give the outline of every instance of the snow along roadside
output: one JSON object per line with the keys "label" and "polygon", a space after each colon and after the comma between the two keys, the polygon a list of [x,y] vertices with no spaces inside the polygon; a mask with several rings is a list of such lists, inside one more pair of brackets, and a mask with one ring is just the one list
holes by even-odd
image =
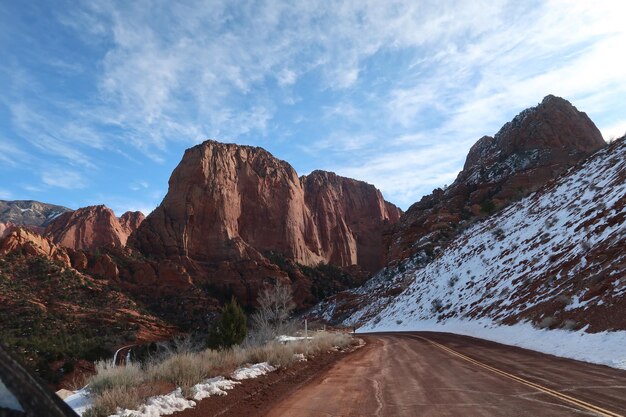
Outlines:
{"label": "snow along roadside", "polygon": [[586,333],[584,328],[578,331],[570,331],[559,329],[552,330],[538,329],[527,322],[510,325],[499,325],[489,320],[480,320],[470,321],[459,319],[449,319],[444,322],[429,320],[401,323],[388,319],[384,319],[375,326],[363,326],[357,332],[415,331],[430,331],[451,333],[485,339],[507,345],[516,346],[544,353],[591,363],[605,365],[615,368],[626,370],[626,331],[608,331],[596,333]]}
{"label": "snow along roadside", "polygon": [[[208,379],[192,387],[193,399],[187,399],[182,393],[181,387],[168,394],[151,397],[137,410],[121,409],[115,414],[108,417],[155,417],[164,416],[196,406],[196,402],[214,395],[227,395],[227,391],[233,389],[236,385],[240,384],[240,380],[256,378],[278,369],[265,362],[237,368],[231,375],[232,380],[220,376]],[[82,389],[64,400],[80,417],[92,405],[86,389]]]}

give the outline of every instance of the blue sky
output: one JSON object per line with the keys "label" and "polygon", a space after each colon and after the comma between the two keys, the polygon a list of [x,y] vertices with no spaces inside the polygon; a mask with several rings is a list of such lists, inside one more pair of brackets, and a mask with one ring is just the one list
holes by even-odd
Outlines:
{"label": "blue sky", "polygon": [[167,192],[167,179],[187,148],[208,139],[261,146],[292,164],[300,175],[320,168],[375,184],[389,200],[405,208],[436,187],[453,182],[471,145],[482,135],[494,133],[523,108],[535,105],[547,94],[564,96],[594,120],[607,139],[626,133],[626,30],[623,21],[626,9],[622,1],[379,1],[375,0],[290,2],[262,1],[44,1],[35,2],[5,1],[0,4],[0,199],[36,199],[73,208],[104,203],[120,214],[128,209],[150,212]]}

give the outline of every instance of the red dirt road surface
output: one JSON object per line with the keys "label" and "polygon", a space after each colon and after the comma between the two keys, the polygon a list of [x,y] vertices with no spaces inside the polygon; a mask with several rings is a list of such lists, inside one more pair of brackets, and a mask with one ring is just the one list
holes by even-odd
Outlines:
{"label": "red dirt road surface", "polygon": [[626,416],[626,371],[556,357],[518,348],[458,335],[425,332],[421,333],[391,333],[364,336],[368,344],[363,348],[347,356],[302,386],[283,396],[266,409],[268,417],[414,416]]}

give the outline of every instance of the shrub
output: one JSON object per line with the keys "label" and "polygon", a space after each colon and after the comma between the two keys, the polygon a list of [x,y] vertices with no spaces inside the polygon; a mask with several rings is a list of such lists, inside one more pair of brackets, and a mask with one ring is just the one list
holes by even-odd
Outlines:
{"label": "shrub", "polygon": [[571,331],[575,330],[578,326],[578,324],[575,320],[569,319],[568,319],[563,322],[562,328],[566,330]]}
{"label": "shrub", "polygon": [[151,365],[148,370],[148,373],[152,379],[170,382],[185,389],[190,387],[201,381],[207,377],[206,366],[202,359],[202,356],[191,353],[179,353],[171,356],[161,363]]}
{"label": "shrub", "polygon": [[549,317],[545,317],[539,322],[538,326],[540,329],[544,329],[553,327],[558,321],[557,317],[551,316],[547,316]]}
{"label": "shrub", "polygon": [[144,374],[141,368],[138,364],[131,363],[124,366],[116,366],[111,359],[106,361],[100,361],[96,363],[96,373],[91,379],[89,383],[89,391],[94,394],[100,394],[107,390],[114,388],[127,389],[139,386],[145,379]]}
{"label": "shrub", "polygon": [[185,395],[191,395],[190,388],[208,378],[220,375],[229,375],[237,368],[246,363],[254,363],[267,362],[276,367],[287,367],[299,360],[298,354],[312,354],[329,351],[335,347],[343,348],[353,343],[352,337],[345,333],[318,332],[310,340],[300,340],[284,344],[273,342],[244,349],[238,347],[222,350],[214,350],[194,351],[195,345],[184,340],[171,344],[170,350],[161,355],[156,356],[142,368],[137,364],[115,367],[111,361],[97,363],[97,374],[91,377],[89,384],[93,407],[83,415],[89,417],[103,417],[114,413],[118,407],[132,409],[137,409],[149,396],[160,394],[158,381],[168,382],[182,388]]}
{"label": "shrub", "polygon": [[115,413],[118,407],[124,409],[137,409],[140,405],[143,399],[138,390],[123,388],[125,387],[112,387],[93,397],[91,407],[83,413],[83,417],[97,417],[108,416]]}
{"label": "shrub", "polygon": [[447,283],[448,285],[448,287],[452,288],[455,286],[459,279],[459,277],[455,275],[454,275],[450,277]]}
{"label": "shrub", "polygon": [[242,343],[246,336],[247,331],[245,314],[233,296],[230,302],[225,305],[220,318],[210,333],[209,338],[209,346],[217,348],[228,348]]}
{"label": "shrub", "polygon": [[437,298],[436,298],[431,301],[431,312],[435,313],[440,312],[443,308],[443,303],[441,299]]}
{"label": "shrub", "polygon": [[573,300],[572,297],[564,294],[558,295],[555,299],[556,302],[563,305],[565,307],[571,304]]}
{"label": "shrub", "polygon": [[252,316],[252,321],[255,331],[260,339],[264,341],[270,340],[281,334],[291,330],[290,316],[295,307],[291,287],[290,287],[279,282],[271,288],[267,288],[262,292],[257,300],[259,306],[256,312]]}

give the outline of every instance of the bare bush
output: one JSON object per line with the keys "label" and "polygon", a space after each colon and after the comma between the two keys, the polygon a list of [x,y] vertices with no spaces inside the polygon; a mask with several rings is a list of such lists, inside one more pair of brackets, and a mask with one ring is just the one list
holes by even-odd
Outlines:
{"label": "bare bush", "polygon": [[556,302],[562,304],[563,306],[567,306],[571,304],[573,301],[572,297],[564,294],[558,295],[555,299]]}
{"label": "bare bush", "polygon": [[436,298],[431,301],[431,312],[435,313],[440,312],[443,308],[443,303],[441,299],[437,298]]}
{"label": "bare bush", "polygon": [[178,353],[174,354],[162,362],[153,364],[148,369],[148,373],[151,379],[156,380],[163,380],[172,383],[185,389],[190,387],[200,382],[208,376],[207,369],[207,363],[203,361],[202,355],[189,353]]}
{"label": "bare bush", "polygon": [[456,275],[454,275],[450,277],[447,283],[447,284],[449,288],[453,288],[459,280],[459,277]]}
{"label": "bare bush", "polygon": [[310,344],[316,352],[322,351],[326,351],[333,347],[344,348],[348,346],[352,343],[354,339],[349,335],[345,333],[327,332],[323,332],[315,334],[310,343]]}
{"label": "bare bush", "polygon": [[96,374],[89,380],[89,391],[94,394],[98,394],[115,387],[118,388],[127,389],[138,386],[145,380],[144,372],[138,364],[132,363],[122,366],[116,366],[111,359],[106,361],[100,361],[96,363]]}
{"label": "bare bush", "polygon": [[120,386],[121,387],[112,387],[105,390],[92,398],[92,406],[83,413],[83,417],[97,417],[108,416],[115,413],[118,407],[124,409],[137,409],[144,399],[141,396],[138,390],[125,388]]}
{"label": "bare bush", "polygon": [[578,322],[574,320],[570,319],[568,319],[563,322],[562,328],[569,331],[574,331],[578,326]]}
{"label": "bare bush", "polygon": [[294,326],[290,319],[291,314],[295,308],[291,287],[278,282],[273,287],[264,289],[257,300],[259,306],[257,310],[251,317],[256,336],[259,340],[264,341],[270,340],[281,334],[286,334],[293,330]]}
{"label": "bare bush", "polygon": [[299,360],[298,354],[310,355],[331,350],[335,347],[343,348],[353,343],[352,337],[347,333],[317,332],[309,340],[299,340],[285,344],[272,341],[263,345],[245,348],[237,347],[225,350],[214,350],[208,349],[195,353],[196,346],[184,343],[177,346],[171,345],[169,349],[163,349],[168,353],[153,357],[142,369],[137,363],[115,367],[112,361],[97,363],[97,373],[88,381],[93,407],[84,415],[88,417],[100,417],[107,416],[115,412],[117,407],[135,409],[151,395],[155,395],[155,382],[162,381],[168,382],[182,388],[185,395],[190,395],[190,388],[208,378],[223,375],[229,375],[237,368],[244,364],[266,362],[278,367],[287,367]]}
{"label": "bare bush", "polygon": [[553,327],[558,321],[557,317],[549,316],[545,317],[539,322],[538,327],[541,329],[545,329]]}

